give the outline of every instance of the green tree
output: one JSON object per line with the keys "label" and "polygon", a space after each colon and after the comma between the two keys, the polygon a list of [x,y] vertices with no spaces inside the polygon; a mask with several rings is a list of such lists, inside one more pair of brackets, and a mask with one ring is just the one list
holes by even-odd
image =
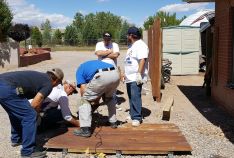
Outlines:
{"label": "green tree", "polygon": [[41,28],[43,31],[42,35],[43,39],[43,43],[47,45],[51,43],[51,25],[49,20],[47,18],[45,22],[41,24]]}
{"label": "green tree", "polygon": [[96,23],[96,19],[94,14],[92,13],[89,14],[85,16],[85,21],[83,31],[83,37],[85,37],[85,40],[84,38],[86,45],[88,45],[95,44],[97,41],[99,37],[98,35],[99,33],[97,29]]}
{"label": "green tree", "polygon": [[33,45],[38,45],[36,46],[41,47],[43,43],[42,39],[42,35],[38,27],[33,27],[31,30],[31,40]]}
{"label": "green tree", "polygon": [[145,24],[143,24],[145,29],[148,30],[149,28],[154,22],[155,17],[153,16],[149,16],[148,19],[143,23]]}
{"label": "green tree", "polygon": [[67,26],[65,30],[64,36],[64,40],[65,44],[73,46],[77,44],[78,42],[78,36],[77,29],[72,25],[68,26]]}
{"label": "green tree", "polygon": [[171,14],[167,12],[160,11],[155,14],[157,15],[151,16],[144,22],[144,28],[147,29],[152,25],[153,25],[153,23],[156,18],[160,18],[161,22],[161,27],[174,26],[179,25],[184,18],[186,18],[185,16],[181,18],[183,19],[177,19],[176,17],[176,13]]}
{"label": "green tree", "polygon": [[72,25],[76,28],[77,34],[77,42],[79,45],[83,45],[84,43],[83,39],[83,35],[84,19],[84,15],[82,13],[78,12],[78,14],[77,12],[74,18],[73,23]]}
{"label": "green tree", "polygon": [[0,42],[6,41],[7,36],[9,28],[10,28],[12,19],[13,19],[13,16],[10,9],[9,9],[8,5],[5,0],[0,0]]}
{"label": "green tree", "polygon": [[62,44],[62,34],[60,30],[58,29],[56,29],[53,35],[52,40],[54,44]]}
{"label": "green tree", "polygon": [[127,36],[127,31],[130,26],[130,24],[125,20],[122,24],[120,32],[120,43],[125,44],[127,44],[127,37],[126,34]]}
{"label": "green tree", "polygon": [[79,12],[77,13],[76,14],[74,17],[73,24],[79,31],[82,31],[84,23],[84,15],[82,13]]}
{"label": "green tree", "polygon": [[121,25],[122,27],[122,22],[121,17],[115,15],[109,12],[98,12],[95,17],[96,21],[96,24],[99,38],[102,37],[103,32],[106,31],[110,32],[111,33],[113,37],[111,38],[118,40],[119,40]]}
{"label": "green tree", "polygon": [[109,12],[98,12],[95,14],[91,13],[85,16],[84,20],[83,31],[83,38],[84,36],[87,41],[85,42],[89,45],[94,44],[99,40],[97,39],[102,38],[102,36],[103,32],[107,31],[111,33],[113,37],[112,38],[118,41],[120,37],[120,30],[122,25],[122,21],[120,17],[113,14]]}

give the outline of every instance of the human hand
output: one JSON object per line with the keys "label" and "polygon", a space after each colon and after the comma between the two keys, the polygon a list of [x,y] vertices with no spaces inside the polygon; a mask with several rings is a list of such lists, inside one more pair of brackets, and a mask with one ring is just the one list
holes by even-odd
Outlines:
{"label": "human hand", "polygon": [[138,72],[136,75],[136,81],[137,85],[143,84],[143,80],[141,74]]}

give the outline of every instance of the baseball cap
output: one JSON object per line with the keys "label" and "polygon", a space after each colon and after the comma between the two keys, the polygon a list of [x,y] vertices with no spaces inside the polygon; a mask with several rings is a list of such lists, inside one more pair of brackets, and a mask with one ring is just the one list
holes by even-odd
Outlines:
{"label": "baseball cap", "polygon": [[103,38],[112,38],[112,37],[111,33],[107,32],[104,32],[103,34]]}
{"label": "baseball cap", "polygon": [[77,94],[78,92],[76,88],[76,83],[72,81],[68,80],[65,80],[64,84],[70,84],[68,85],[72,86],[73,90],[74,89],[73,93]]}
{"label": "baseball cap", "polygon": [[140,31],[137,27],[133,26],[134,27],[130,27],[128,30],[127,34],[130,35],[130,34],[134,35],[138,37],[141,37],[141,35]]}
{"label": "baseball cap", "polygon": [[64,75],[63,71],[59,68],[52,68],[52,69],[47,72],[49,72],[53,74],[61,81],[63,80]]}

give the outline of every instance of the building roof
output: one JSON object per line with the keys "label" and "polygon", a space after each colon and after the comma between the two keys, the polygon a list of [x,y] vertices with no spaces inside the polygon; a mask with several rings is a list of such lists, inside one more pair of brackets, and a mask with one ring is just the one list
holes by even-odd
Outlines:
{"label": "building roof", "polygon": [[207,9],[208,10],[203,10],[189,16],[183,20],[180,24],[180,26],[191,26],[200,27],[200,24],[203,22],[209,22],[209,19],[213,18],[215,15],[215,11],[210,9],[209,10]]}

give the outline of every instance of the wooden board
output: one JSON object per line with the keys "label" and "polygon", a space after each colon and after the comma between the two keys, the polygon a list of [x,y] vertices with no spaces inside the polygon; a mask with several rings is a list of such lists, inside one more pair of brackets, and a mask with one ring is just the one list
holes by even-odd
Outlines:
{"label": "wooden board", "polygon": [[189,152],[192,150],[190,145],[180,131],[178,127],[173,124],[142,124],[138,127],[133,127],[129,124],[125,124],[120,127],[116,129],[112,129],[106,126],[100,127],[95,129],[91,137],[87,138],[80,137],[73,135],[74,128],[69,128],[67,132],[61,135],[52,138],[48,140],[44,147],[48,148],[59,149],[68,149],[69,152],[83,153],[88,150],[91,153],[116,153],[116,151],[121,151],[122,154],[167,154],[167,153],[180,151]]}
{"label": "wooden board", "polygon": [[167,99],[164,104],[163,111],[162,119],[165,120],[169,120],[170,119],[171,109],[174,103],[174,99],[173,96],[169,96],[171,95],[167,96]]}

